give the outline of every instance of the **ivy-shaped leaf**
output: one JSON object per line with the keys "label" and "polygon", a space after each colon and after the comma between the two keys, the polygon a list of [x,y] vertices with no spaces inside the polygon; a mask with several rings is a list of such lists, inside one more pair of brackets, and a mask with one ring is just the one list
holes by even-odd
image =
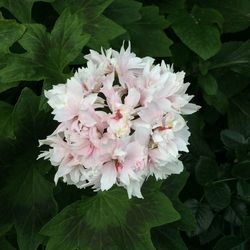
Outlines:
{"label": "ivy-shaped leaf", "polygon": [[62,12],[66,8],[70,8],[71,12],[77,14],[79,18],[83,23],[83,31],[91,35],[91,37],[88,43],[88,46],[96,50],[100,50],[102,47],[106,48],[110,47],[110,41],[122,34],[126,32],[122,27],[112,20],[106,16],[102,15],[103,11],[111,4],[112,0],[89,0],[85,1],[77,0],[67,0],[65,1],[57,1],[53,4],[58,12]]}
{"label": "ivy-shaped leaf", "polygon": [[201,8],[194,6],[190,14],[185,10],[178,10],[175,12],[170,14],[168,18],[174,31],[181,40],[185,44],[192,50],[205,60],[215,55],[219,50],[221,45],[220,40],[220,33],[219,28],[215,25],[221,26],[223,19],[219,12],[213,9],[209,9]]}
{"label": "ivy-shaped leaf", "polygon": [[0,38],[1,42],[0,47],[0,53],[9,53],[9,47],[15,42],[19,39],[20,39],[26,29],[24,25],[18,23],[14,20],[12,20],[0,19]]}
{"label": "ivy-shaped leaf", "polygon": [[0,82],[13,82],[23,80],[30,80],[53,79],[59,82],[65,79],[63,72],[65,66],[77,57],[86,43],[88,42],[90,35],[82,33],[83,24],[76,14],[72,14],[66,9],[58,19],[51,33],[52,34],[47,33],[44,26],[39,24],[27,24],[27,31],[19,42],[27,52],[22,54],[11,54],[8,59],[6,67],[0,70]]}
{"label": "ivy-shaped leaf", "polygon": [[[17,239],[20,250],[33,250],[37,248],[40,243],[44,240],[43,236],[38,234],[41,228],[55,213],[57,208],[52,191],[53,185],[44,178],[41,173],[45,173],[49,164],[43,161],[36,161],[38,150],[36,146],[38,142],[38,138],[42,135],[42,128],[47,126],[42,117],[38,112],[39,98],[30,90],[24,89],[21,94],[12,114],[14,126],[14,132],[16,140],[13,141],[15,145],[14,149],[9,152],[12,156],[4,166],[4,179],[0,174],[1,180],[1,185],[5,185],[0,191],[0,197],[1,201],[0,208],[0,228],[14,222],[17,233]],[[1,149],[1,153],[5,153]],[[7,148],[8,152],[11,149]]]}
{"label": "ivy-shaped leaf", "polygon": [[0,7],[4,7],[8,9],[18,20],[24,23],[29,22],[31,22],[31,10],[34,3],[35,2],[39,1],[48,2],[52,2],[55,0],[15,0],[14,2],[11,0],[0,0]]}
{"label": "ivy-shaped leaf", "polygon": [[61,249],[59,250],[89,249],[118,249],[122,246],[124,250],[141,249],[154,249],[153,245],[150,238],[150,228],[167,223],[169,223],[179,219],[179,215],[173,208],[171,203],[167,197],[158,191],[144,194],[144,200],[136,199],[128,200],[126,192],[121,189],[117,188],[106,192],[100,192],[94,197],[79,201],[70,205],[64,209],[48,223],[43,228],[41,233],[50,237],[47,247],[48,250]]}

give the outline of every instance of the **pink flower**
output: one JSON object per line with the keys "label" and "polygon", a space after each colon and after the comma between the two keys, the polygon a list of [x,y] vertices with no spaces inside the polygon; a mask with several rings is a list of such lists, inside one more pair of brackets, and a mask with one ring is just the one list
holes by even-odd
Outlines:
{"label": "pink flower", "polygon": [[145,180],[152,174],[157,179],[166,179],[169,175],[180,173],[184,168],[179,158],[182,152],[188,152],[188,140],[190,133],[182,114],[190,114],[198,110],[199,106],[188,102],[194,97],[185,93],[190,83],[184,83],[184,72],[174,73],[173,68],[163,62],[154,66],[154,59],[149,57],[140,58],[131,52],[130,43],[126,50],[123,45],[119,52],[112,49],[102,50],[101,53],[91,50],[89,55],[85,56],[87,60],[87,66],[79,69],[66,83],[53,86],[52,90],[44,91],[55,118],[60,124],[56,130],[44,140],[39,141],[41,146],[46,144],[49,148],[41,153],[38,158],[49,159],[52,165],[56,168],[55,180],[56,184],[60,178],[68,184],[81,188],[91,186],[96,191],[109,190],[114,184],[126,188],[129,198],[134,197],[143,198],[141,188]]}

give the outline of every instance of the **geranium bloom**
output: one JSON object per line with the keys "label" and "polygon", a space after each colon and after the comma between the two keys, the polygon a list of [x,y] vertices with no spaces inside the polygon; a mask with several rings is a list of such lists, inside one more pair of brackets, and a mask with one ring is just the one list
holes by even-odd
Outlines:
{"label": "geranium bloom", "polygon": [[140,58],[130,51],[130,43],[126,50],[123,45],[120,52],[110,49],[100,53],[91,50],[89,55],[85,56],[88,66],[78,69],[73,77],[67,80],[65,84],[54,85],[52,89],[45,92],[54,117],[60,124],[53,134],[40,141],[40,145],[48,145],[49,149],[38,156],[50,160],[51,164],[56,167],[55,182],[57,183],[60,178],[65,182],[81,188],[91,186],[96,190],[108,190],[114,185],[123,186],[127,191],[130,199],[133,195],[142,199],[141,188],[144,181],[152,174],[157,179],[166,179],[169,175],[180,173],[183,169],[182,163],[179,159],[181,152],[188,152],[188,139],[190,135],[187,124],[182,116],[184,114],[190,114],[198,110],[200,106],[190,103],[192,96],[185,93],[190,83],[184,83],[184,72],[174,73],[173,68],[163,62],[154,66],[154,59],[149,57]]}

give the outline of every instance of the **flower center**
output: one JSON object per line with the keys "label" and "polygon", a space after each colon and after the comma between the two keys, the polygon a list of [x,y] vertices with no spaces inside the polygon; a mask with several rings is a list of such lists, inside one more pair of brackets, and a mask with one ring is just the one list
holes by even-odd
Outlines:
{"label": "flower center", "polygon": [[123,116],[120,111],[121,110],[117,110],[113,119],[117,120],[116,121],[120,120]]}

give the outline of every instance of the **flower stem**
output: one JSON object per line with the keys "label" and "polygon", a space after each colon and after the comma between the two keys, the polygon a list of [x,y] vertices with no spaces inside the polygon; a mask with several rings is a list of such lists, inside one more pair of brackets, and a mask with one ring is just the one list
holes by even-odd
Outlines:
{"label": "flower stem", "polygon": [[213,184],[218,183],[227,182],[228,181],[237,180],[237,178],[225,178],[227,179],[223,179],[216,181],[214,181]]}

